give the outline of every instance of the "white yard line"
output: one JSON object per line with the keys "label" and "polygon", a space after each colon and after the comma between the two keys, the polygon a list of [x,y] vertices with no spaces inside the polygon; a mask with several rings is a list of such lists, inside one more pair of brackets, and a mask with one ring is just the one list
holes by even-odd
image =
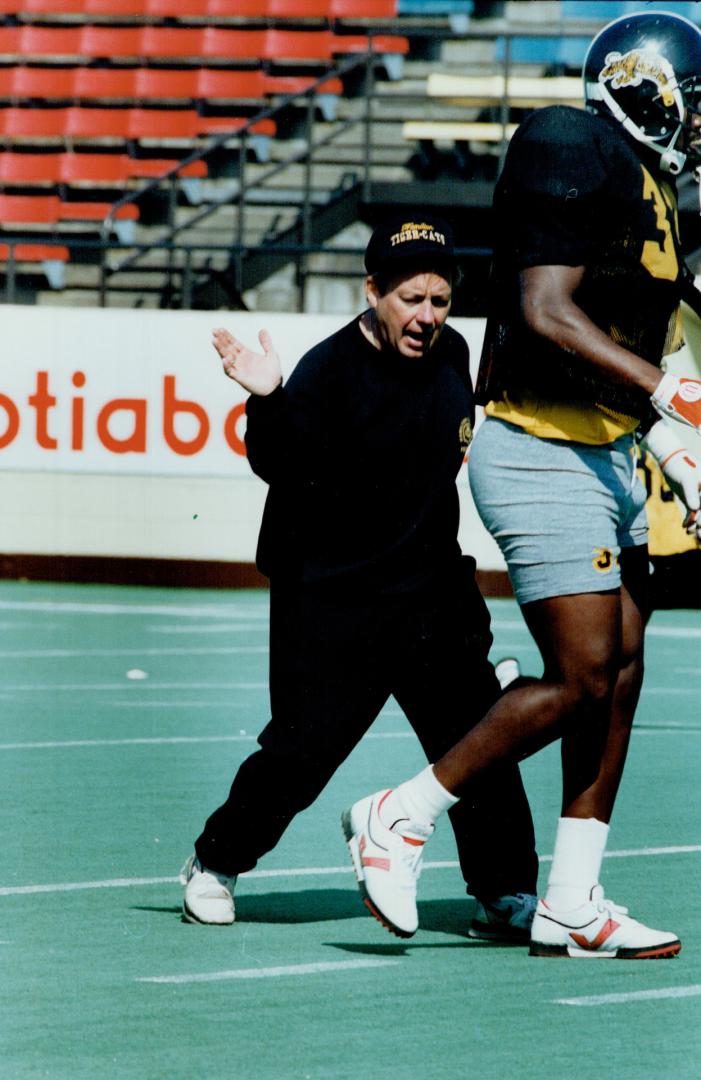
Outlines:
{"label": "white yard line", "polygon": [[267,606],[242,608],[221,605],[138,604],[31,601],[0,601],[0,611],[16,611],[58,614],[113,615],[154,615],[199,618],[225,618],[230,620],[239,618],[254,619],[268,619]]}
{"label": "white yard line", "polygon": [[[248,742],[257,740],[257,734],[241,730],[234,734],[183,736],[140,737],[50,740],[23,741],[0,743],[0,752],[9,751],[106,747],[177,745]],[[202,708],[229,707],[230,702],[185,702],[151,701],[138,704],[138,708],[152,707],[173,708]],[[634,735],[687,734],[701,734],[701,728],[670,724],[649,729],[643,728],[634,729]],[[411,729],[401,731],[367,732],[363,738],[369,740],[396,740],[417,738]],[[113,707],[135,707],[135,702],[118,701],[109,703]],[[245,689],[260,689],[262,684],[247,684]],[[402,714],[390,713],[386,716],[398,716]]]}
{"label": "white yard line", "polygon": [[592,1006],[625,1004],[643,1001],[692,997],[701,995],[701,983],[687,986],[603,994],[571,998],[555,999],[553,1003],[574,1006]]}
{"label": "white yard line", "polygon": [[268,653],[268,645],[231,645],[229,646],[201,647],[156,647],[121,649],[110,648],[11,650],[0,650],[0,659],[27,658],[31,659],[107,657],[135,657],[215,655]]}
{"label": "white yard line", "polygon": [[[123,878],[64,883],[0,887],[0,896],[28,895],[101,889],[178,884],[179,876],[149,877]],[[345,875],[353,872],[352,866],[343,866],[286,868],[263,870],[255,870],[242,874],[241,878],[257,879],[311,877]],[[642,848],[606,852],[605,858],[632,858],[696,853],[701,852],[701,845],[681,845],[677,846]],[[458,869],[459,863],[454,860],[424,862],[424,870]],[[552,855],[540,855],[540,862],[552,861]]]}
{"label": "white yard line", "polygon": [[400,964],[399,959],[380,959],[368,958],[346,961],[321,962],[281,966],[226,970],[222,971],[161,976],[142,977],[134,980],[138,982],[165,984],[177,984],[242,979],[246,980],[251,979],[293,977],[340,971],[348,971]]}
{"label": "white yard line", "polygon": [[3,690],[8,693],[39,692],[43,694],[47,692],[122,691],[142,690],[147,691],[162,690],[253,690],[268,689],[268,682],[238,682],[234,683],[210,682],[170,682],[130,681],[126,679],[124,681],[105,683],[25,684],[4,685]]}
{"label": "white yard line", "polygon": [[[136,737],[117,739],[90,739],[51,741],[33,741],[10,743],[0,743],[0,751],[6,751],[36,749],[55,749],[101,747],[119,747],[133,745],[169,745],[207,743],[251,742],[257,740],[257,734],[241,731],[237,734],[209,736],[175,736],[153,737]],[[367,733],[363,738],[370,739],[394,739],[415,738],[413,731],[401,731],[403,732]]]}

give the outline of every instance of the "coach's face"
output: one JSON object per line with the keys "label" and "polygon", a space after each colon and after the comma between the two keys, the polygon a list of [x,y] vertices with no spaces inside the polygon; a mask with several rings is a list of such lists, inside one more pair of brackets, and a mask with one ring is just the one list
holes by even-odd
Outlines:
{"label": "coach's face", "polygon": [[450,311],[452,292],[451,283],[437,271],[413,272],[393,277],[382,292],[376,280],[371,277],[367,278],[366,289],[373,319],[373,329],[379,343],[408,358],[421,358],[431,349],[438,339]]}

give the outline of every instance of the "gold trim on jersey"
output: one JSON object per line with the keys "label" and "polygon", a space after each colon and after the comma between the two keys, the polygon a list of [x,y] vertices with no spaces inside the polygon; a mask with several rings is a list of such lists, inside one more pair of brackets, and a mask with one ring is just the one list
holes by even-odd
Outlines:
{"label": "gold trim on jersey", "polygon": [[579,442],[590,445],[605,445],[635,430],[639,423],[638,419],[617,413],[599,404],[583,405],[541,401],[525,395],[520,401],[513,401],[505,393],[501,400],[489,402],[485,407],[486,414],[518,426],[534,436]]}

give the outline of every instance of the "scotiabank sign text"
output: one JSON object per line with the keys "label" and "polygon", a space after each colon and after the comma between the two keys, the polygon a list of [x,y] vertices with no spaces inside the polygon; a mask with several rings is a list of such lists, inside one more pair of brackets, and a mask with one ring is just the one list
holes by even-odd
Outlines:
{"label": "scotiabank sign text", "polygon": [[65,374],[40,369],[23,378],[24,386],[6,387],[0,374],[0,468],[66,469],[71,471],[204,472],[238,472],[241,465],[248,471],[245,459],[245,399],[245,395],[222,375],[222,392],[213,403],[210,393],[198,396],[196,389],[182,389],[186,380],[168,372],[151,379],[141,394],[125,385],[123,394],[105,396],[100,378],[94,386],[88,373],[80,369]]}
{"label": "scotiabank sign text", "polygon": [[3,306],[3,336],[0,348],[0,470],[15,470],[197,476],[252,476],[244,445],[246,392],[226,376],[211,343],[212,327],[223,324],[254,350],[260,352],[257,334],[263,326],[269,330],[287,376],[305,350],[347,321],[340,317],[274,314],[54,308]]}

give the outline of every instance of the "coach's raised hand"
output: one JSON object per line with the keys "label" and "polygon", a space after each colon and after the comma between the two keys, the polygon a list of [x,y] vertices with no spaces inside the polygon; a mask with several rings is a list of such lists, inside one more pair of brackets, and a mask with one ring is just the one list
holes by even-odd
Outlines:
{"label": "coach's raised hand", "polygon": [[651,397],[651,401],[656,410],[663,416],[668,416],[701,432],[701,381],[694,379],[676,376],[669,372],[663,375]]}
{"label": "coach's raised hand", "polygon": [[213,331],[213,345],[221,358],[225,374],[253,395],[268,396],[283,382],[279,357],[274,349],[268,331],[263,329],[257,335],[263,350],[262,354],[248,348],[228,331],[222,328],[218,328]]}

